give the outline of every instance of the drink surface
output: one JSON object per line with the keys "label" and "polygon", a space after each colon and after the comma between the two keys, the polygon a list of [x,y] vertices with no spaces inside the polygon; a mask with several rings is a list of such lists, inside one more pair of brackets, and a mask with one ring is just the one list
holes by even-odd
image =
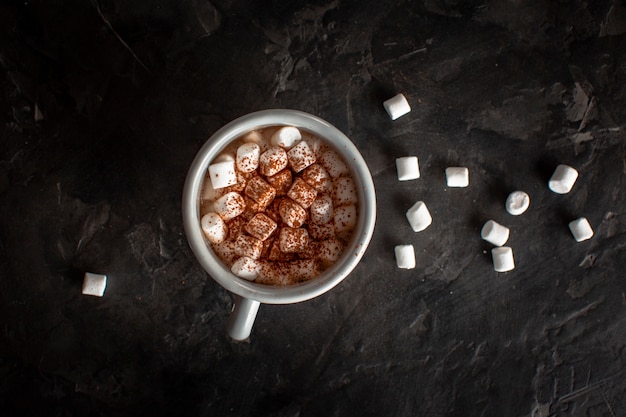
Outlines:
{"label": "drink surface", "polygon": [[358,215],[358,196],[348,163],[323,139],[307,131],[283,126],[273,126],[248,132],[235,140],[211,163],[202,184],[200,207],[201,223],[207,244],[235,275],[260,284],[282,286],[313,279],[336,262],[342,255],[353,234]]}

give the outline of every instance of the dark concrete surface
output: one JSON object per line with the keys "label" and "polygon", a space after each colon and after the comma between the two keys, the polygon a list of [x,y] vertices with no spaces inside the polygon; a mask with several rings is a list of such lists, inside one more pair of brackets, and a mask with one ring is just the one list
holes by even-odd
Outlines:
{"label": "dark concrete surface", "polygon": [[[626,184],[626,4],[622,1],[511,1],[481,0],[254,2],[240,0],[38,1],[22,0],[0,4],[0,130],[0,415],[105,416],[169,415],[192,416],[626,416]],[[236,117],[265,108],[293,108],[313,113],[335,124],[353,140],[370,166],[377,189],[379,210],[375,235],[361,265],[339,287],[313,301],[287,306],[262,306],[249,343],[232,343],[224,331],[233,298],[202,271],[188,248],[181,223],[180,200],[186,171],[197,150],[214,131]],[[503,274],[493,272],[488,244],[480,239],[480,226],[490,218],[510,227],[517,269]],[[581,177],[568,195],[549,192],[547,180],[559,162],[577,167]],[[412,233],[403,213],[417,200],[426,201],[434,220],[428,230]],[[418,154],[423,177],[418,180],[398,183],[393,159]],[[506,195],[517,188],[531,194],[530,211],[513,218],[502,209]],[[87,271],[109,275],[104,298],[81,296],[82,275]],[[406,95],[414,111],[392,123],[381,102],[399,92]],[[416,247],[417,269],[408,271],[396,269],[392,246],[409,243]],[[469,188],[447,189],[443,169],[456,164],[470,168]],[[590,241],[575,243],[566,224],[580,215],[588,218],[596,233]]]}

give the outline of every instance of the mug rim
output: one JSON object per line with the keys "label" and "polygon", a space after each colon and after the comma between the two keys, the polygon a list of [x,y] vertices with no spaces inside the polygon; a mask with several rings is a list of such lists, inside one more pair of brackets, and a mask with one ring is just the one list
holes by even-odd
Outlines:
{"label": "mug rim", "polygon": [[[314,115],[302,111],[287,109],[271,109],[250,113],[233,120],[216,131],[204,144],[197,153],[188,171],[183,191],[182,212],[185,233],[190,247],[195,257],[209,276],[228,291],[243,297],[269,304],[289,304],[312,299],[332,289],[348,276],[360,261],[366,250],[373,234],[376,217],[376,201],[373,180],[367,164],[353,142],[338,129],[326,121]],[[217,256],[205,241],[200,224],[200,198],[201,186],[211,161],[235,139],[252,130],[276,125],[295,126],[319,136],[328,143],[348,162],[358,193],[358,217],[354,236],[337,262],[318,276],[310,280],[285,286],[272,286],[256,283],[237,277]]]}

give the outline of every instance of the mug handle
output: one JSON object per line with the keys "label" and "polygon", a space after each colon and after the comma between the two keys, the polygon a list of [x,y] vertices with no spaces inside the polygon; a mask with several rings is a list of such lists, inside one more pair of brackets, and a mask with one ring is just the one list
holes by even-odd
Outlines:
{"label": "mug handle", "polygon": [[227,323],[227,331],[231,338],[237,341],[247,340],[250,335],[260,305],[259,301],[254,300],[235,295],[235,301],[234,308]]}

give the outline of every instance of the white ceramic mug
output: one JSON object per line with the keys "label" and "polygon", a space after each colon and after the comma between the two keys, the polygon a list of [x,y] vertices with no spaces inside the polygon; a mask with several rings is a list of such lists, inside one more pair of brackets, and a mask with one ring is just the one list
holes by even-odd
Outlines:
{"label": "white ceramic mug", "polygon": [[[356,266],[365,252],[373,233],[376,216],[376,205],[375,190],[370,171],[355,145],[339,130],[327,122],[313,115],[295,110],[276,109],[256,112],[241,117],[229,123],[214,133],[199,151],[192,163],[187,176],[183,193],[182,210],[185,232],[191,249],[205,271],[224,288],[235,294],[235,306],[227,325],[228,334],[235,340],[244,340],[249,337],[260,303],[273,304],[287,304],[301,302],[318,296],[328,291],[340,283]],[[230,270],[214,253],[205,240],[200,224],[200,192],[209,165],[230,143],[249,131],[266,127],[279,125],[292,126],[310,132],[323,139],[337,151],[349,165],[358,193],[358,219],[352,239],[337,262],[312,280],[283,287],[262,285],[235,276]]]}

